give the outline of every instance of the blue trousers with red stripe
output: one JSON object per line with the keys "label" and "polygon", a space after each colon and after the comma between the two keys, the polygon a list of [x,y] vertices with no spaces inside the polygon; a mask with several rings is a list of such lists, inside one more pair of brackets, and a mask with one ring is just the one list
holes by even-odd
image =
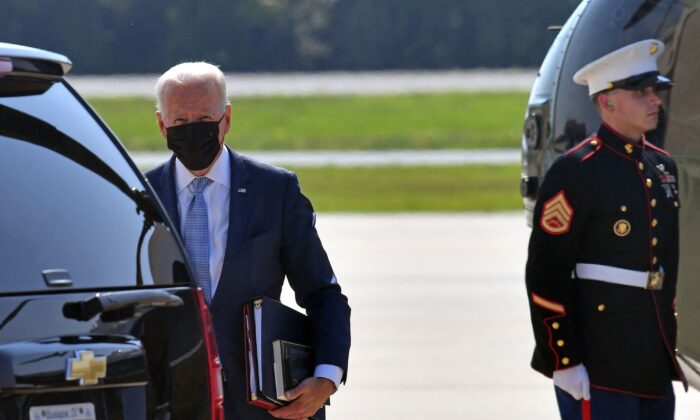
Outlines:
{"label": "blue trousers with red stripe", "polygon": [[669,383],[666,399],[650,399],[591,387],[591,401],[575,400],[571,395],[555,386],[555,390],[558,406],[562,420],[673,420],[675,409],[675,397],[672,385]]}

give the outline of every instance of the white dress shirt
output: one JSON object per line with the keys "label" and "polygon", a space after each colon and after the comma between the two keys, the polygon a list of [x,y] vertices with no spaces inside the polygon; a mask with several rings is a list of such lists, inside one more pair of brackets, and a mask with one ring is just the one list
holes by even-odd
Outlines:
{"label": "white dress shirt", "polygon": [[[214,296],[221,274],[226,250],[229,222],[229,211],[231,174],[230,157],[226,147],[219,156],[211,169],[205,176],[213,182],[204,190],[203,195],[208,211],[209,253],[209,265],[212,297]],[[175,158],[175,183],[178,200],[178,208],[180,220],[180,231],[184,233],[184,226],[188,208],[194,195],[187,186],[196,178],[179,160]]]}
{"label": "white dress shirt", "polygon": [[[209,265],[212,297],[213,297],[219,282],[222,270],[225,254],[229,224],[229,212],[231,180],[231,167],[228,149],[225,145],[223,150],[210,170],[205,176],[213,182],[203,191],[203,197],[207,206],[208,216],[209,246]],[[175,184],[178,201],[178,208],[180,220],[180,231],[184,232],[187,211],[193,195],[188,186],[196,177],[177,159],[175,159]],[[321,377],[331,380],[338,389],[343,376],[343,371],[339,366],[324,364],[320,364],[315,367],[314,377]]]}

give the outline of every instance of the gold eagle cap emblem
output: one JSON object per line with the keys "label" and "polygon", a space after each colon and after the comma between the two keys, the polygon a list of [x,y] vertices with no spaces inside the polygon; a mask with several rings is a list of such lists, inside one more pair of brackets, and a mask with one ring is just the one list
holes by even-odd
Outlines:
{"label": "gold eagle cap emblem", "polygon": [[653,41],[651,45],[649,51],[651,56],[655,55],[658,50],[658,43],[654,42]]}
{"label": "gold eagle cap emblem", "polygon": [[107,365],[107,358],[97,356],[91,351],[76,351],[74,358],[67,358],[66,376],[66,380],[79,380],[80,386],[89,385],[94,385],[100,381],[98,380],[106,377]]}
{"label": "gold eagle cap emblem", "polygon": [[615,235],[620,236],[618,237],[623,237],[627,236],[630,232],[631,231],[631,227],[630,222],[624,219],[619,219],[621,220],[616,221],[613,227],[613,228]]}

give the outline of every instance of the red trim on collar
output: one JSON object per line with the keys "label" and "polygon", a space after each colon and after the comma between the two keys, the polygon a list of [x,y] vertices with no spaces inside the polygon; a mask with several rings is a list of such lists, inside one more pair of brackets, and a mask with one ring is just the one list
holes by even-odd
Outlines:
{"label": "red trim on collar", "polygon": [[637,148],[643,149],[643,146],[646,142],[645,137],[646,136],[642,135],[641,141],[631,140],[627,137],[617,131],[604,122],[602,122],[602,126],[603,125],[611,132],[622,140],[632,145]]}
{"label": "red trim on collar", "polygon": [[607,149],[621,157],[627,160],[634,162],[636,162],[636,159],[621,153],[613,147],[610,145],[604,142],[601,142]]}
{"label": "red trim on collar", "polygon": [[657,146],[656,146],[649,142],[645,140],[644,141],[644,145],[667,156],[669,156],[669,153],[661,148]]}

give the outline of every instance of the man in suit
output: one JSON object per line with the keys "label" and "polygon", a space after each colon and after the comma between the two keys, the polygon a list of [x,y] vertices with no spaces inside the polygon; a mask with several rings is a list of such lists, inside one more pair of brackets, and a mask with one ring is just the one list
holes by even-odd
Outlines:
{"label": "man in suit", "polygon": [[587,86],[594,104],[600,113],[603,122],[596,133],[558,159],[548,172],[540,189],[535,210],[526,271],[526,282],[536,345],[531,367],[553,379],[561,419],[670,420],[674,418],[675,401],[672,380],[685,381],[675,355],[676,325],[674,306],[678,268],[678,210],[680,206],[676,166],[669,154],[646,141],[645,133],[657,127],[661,102],[657,92],[671,87],[671,81],[658,73],[657,60],[665,47],[660,40],[645,40],[618,49],[586,65],[574,75],[574,82]]}
{"label": "man in suit", "polygon": [[[167,210],[169,216],[182,235],[193,273],[210,306],[225,378],[224,406],[227,419],[251,419],[324,417],[323,404],[345,379],[350,345],[350,310],[315,229],[315,214],[310,202],[301,192],[296,175],[289,171],[259,162],[238,154],[224,145],[224,138],[231,127],[232,106],[228,103],[225,77],[217,67],[203,62],[178,64],[163,74],[156,84],[157,108],[156,117],[161,134],[174,154],[169,160],[145,174]],[[295,400],[288,406],[268,411],[247,404],[242,325],[242,306],[261,294],[279,300],[285,275],[294,290],[297,303],[306,310],[311,323],[316,367],[314,376],[306,379],[287,396]]]}

